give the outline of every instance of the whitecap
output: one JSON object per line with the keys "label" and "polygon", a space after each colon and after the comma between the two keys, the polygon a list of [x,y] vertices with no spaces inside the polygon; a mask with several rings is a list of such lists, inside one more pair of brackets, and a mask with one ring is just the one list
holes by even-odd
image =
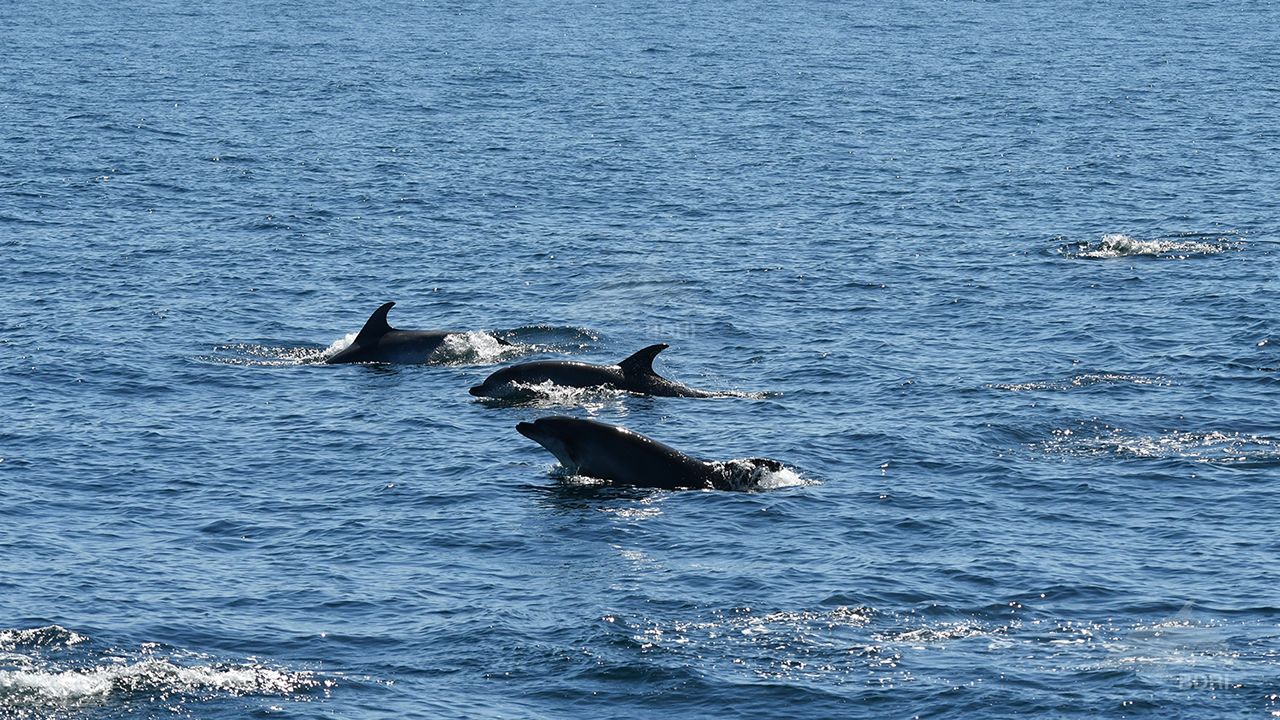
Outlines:
{"label": "whitecap", "polygon": [[0,630],[0,651],[11,652],[38,649],[55,649],[66,648],[86,642],[88,637],[57,625],[51,625],[35,628]]}

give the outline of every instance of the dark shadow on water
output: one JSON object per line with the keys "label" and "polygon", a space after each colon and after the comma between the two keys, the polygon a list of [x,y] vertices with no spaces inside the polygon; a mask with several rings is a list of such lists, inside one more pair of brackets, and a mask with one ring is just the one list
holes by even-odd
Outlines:
{"label": "dark shadow on water", "polygon": [[495,336],[506,342],[513,344],[530,346],[530,353],[543,352],[573,352],[592,348],[601,336],[597,331],[587,328],[568,326],[544,325],[540,324],[523,326],[509,329],[496,329],[492,331]]}

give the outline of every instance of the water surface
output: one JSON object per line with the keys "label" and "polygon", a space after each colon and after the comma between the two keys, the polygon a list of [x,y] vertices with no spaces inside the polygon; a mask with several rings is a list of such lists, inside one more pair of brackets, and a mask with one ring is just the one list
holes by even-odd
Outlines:
{"label": "water surface", "polygon": [[[0,73],[0,409],[0,718],[762,717],[1269,716],[1280,713],[1275,515],[1280,508],[1279,123],[1275,8],[1265,3],[1035,3],[1019,8],[964,2],[758,4],[417,3],[38,4],[11,6]],[[515,423],[563,412],[625,425],[704,458],[779,457],[807,482],[757,493],[645,491],[568,483]],[[667,377],[738,396],[701,400],[599,395],[495,407],[466,394],[496,367],[522,357],[614,362],[653,342],[671,343],[656,365]],[[390,299],[397,327],[497,331],[521,344],[518,353],[476,345],[442,365],[375,368],[316,363]]]}

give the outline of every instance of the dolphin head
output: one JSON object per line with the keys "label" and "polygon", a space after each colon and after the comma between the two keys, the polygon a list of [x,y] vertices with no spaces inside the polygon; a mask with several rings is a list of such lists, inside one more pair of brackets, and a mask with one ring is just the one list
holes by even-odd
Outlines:
{"label": "dolphin head", "polygon": [[479,385],[470,388],[470,394],[477,397],[503,397],[512,394],[511,383],[519,381],[518,366],[503,368],[491,374]]}
{"label": "dolphin head", "polygon": [[744,461],[755,467],[763,469],[772,472],[779,472],[785,469],[784,464],[779,461],[770,458],[754,457]]}
{"label": "dolphin head", "polygon": [[744,459],[732,460],[714,464],[719,474],[713,480],[716,489],[742,491],[755,491],[760,489],[771,474],[783,472],[786,468],[781,462],[768,458],[757,457]]}
{"label": "dolphin head", "polygon": [[685,454],[656,440],[626,428],[589,419],[566,416],[551,416],[517,424],[517,431],[541,445],[554,456],[570,474],[595,478],[622,485],[671,489],[712,489],[724,473],[718,466]]}
{"label": "dolphin head", "polygon": [[539,444],[556,457],[562,466],[570,472],[577,472],[579,465],[574,446],[575,426],[582,421],[571,418],[559,416],[541,418],[533,422],[522,422],[517,424],[516,431]]}

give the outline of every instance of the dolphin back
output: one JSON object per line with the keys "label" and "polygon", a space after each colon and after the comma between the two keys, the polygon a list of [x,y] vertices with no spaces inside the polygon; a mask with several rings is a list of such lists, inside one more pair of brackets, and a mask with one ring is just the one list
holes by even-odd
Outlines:
{"label": "dolphin back", "polygon": [[620,368],[629,390],[646,394],[658,396],[685,397],[717,397],[716,393],[694,389],[676,381],[671,380],[660,375],[653,369],[653,362],[657,355],[669,347],[665,342],[641,349],[619,363]]}

